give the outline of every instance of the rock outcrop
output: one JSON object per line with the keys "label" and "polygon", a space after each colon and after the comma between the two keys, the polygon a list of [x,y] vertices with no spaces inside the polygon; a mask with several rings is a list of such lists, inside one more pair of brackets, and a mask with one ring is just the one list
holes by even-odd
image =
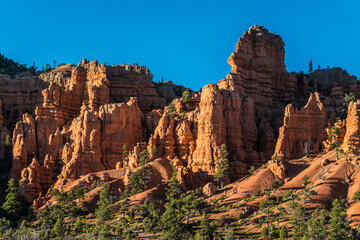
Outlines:
{"label": "rock outcrop", "polygon": [[343,143],[342,147],[346,153],[358,154],[360,153],[359,149],[360,145],[360,122],[359,118],[360,114],[360,100],[355,101],[357,102],[350,102],[348,109],[348,113],[346,121],[346,132]]}
{"label": "rock outcrop", "polygon": [[277,141],[274,155],[279,159],[290,159],[304,153],[305,148],[310,148],[314,153],[318,153],[322,148],[322,143],[326,138],[325,128],[326,126],[326,114],[325,109],[321,101],[318,92],[310,95],[308,102],[305,107],[304,107],[299,110],[295,109],[292,104],[288,105],[285,110],[284,125],[279,130],[279,137]]}
{"label": "rock outcrop", "polygon": [[46,83],[37,76],[29,72],[25,72],[20,74],[13,77],[5,74],[0,74],[0,98],[2,101],[2,114],[4,118],[4,126],[11,131],[14,129],[16,122],[20,120],[25,113],[33,114],[36,106],[42,103],[43,99],[41,92],[44,89],[49,85]]}
{"label": "rock outcrop", "polygon": [[10,133],[9,131],[5,126],[2,109],[3,109],[3,106],[1,98],[0,100],[0,159],[4,157],[5,148],[6,140],[8,134],[10,138]]}
{"label": "rock outcrop", "polygon": [[203,171],[214,172],[214,161],[218,158],[220,147],[222,144],[226,143],[226,124],[224,114],[223,97],[220,90],[216,84],[209,84],[204,87],[201,95],[200,106],[200,113],[198,117],[198,130],[196,144],[196,149],[193,155],[193,158],[191,162],[191,166],[194,171]]}
{"label": "rock outcrop", "polygon": [[[15,127],[13,139],[13,154],[14,158],[11,176],[20,180],[24,192],[28,199],[32,199],[39,193],[44,191],[59,178],[57,186],[78,178],[82,175],[102,170],[113,169],[122,161],[122,148],[124,144],[130,149],[137,143],[144,140],[146,132],[143,128],[144,117],[136,99],[131,97],[138,96],[144,111],[165,106],[165,100],[158,97],[151,79],[151,74],[146,68],[135,65],[107,66],[103,64],[99,65],[96,61],[88,62],[85,60],[76,66],[66,65],[39,76],[42,81],[49,84],[48,88],[43,90],[43,103],[35,109],[35,118],[28,114],[23,115],[23,119]],[[122,101],[128,99],[128,103],[110,103],[114,101]],[[30,177],[36,175],[37,179]]]}
{"label": "rock outcrop", "polygon": [[149,70],[145,67],[137,65],[116,65],[112,66],[106,66],[106,73],[110,86],[110,99],[112,103],[122,102],[126,102],[132,97],[137,97],[139,104],[140,109],[145,112],[149,112],[154,109],[163,108],[167,103],[165,99],[160,97],[155,90],[155,86],[152,81],[152,75]]}
{"label": "rock outcrop", "polygon": [[[20,180],[22,190],[30,201],[45,192],[52,185],[60,189],[87,174],[115,169],[127,168],[123,183],[126,184],[130,171],[138,167],[141,152],[148,150],[151,160],[158,159],[174,165],[180,169],[179,175],[184,188],[200,187],[212,180],[221,145],[226,143],[233,181],[248,173],[249,166],[260,166],[274,155],[279,159],[265,170],[273,178],[284,180],[287,176],[286,161],[308,150],[318,152],[325,148],[321,145],[326,138],[325,129],[328,123],[334,123],[342,107],[344,93],[353,92],[360,97],[360,87],[355,78],[340,70],[317,70],[310,74],[286,72],[284,60],[284,43],[280,36],[270,32],[261,26],[252,26],[238,41],[235,52],[227,59],[232,68],[230,73],[216,84],[207,84],[200,93],[191,93],[191,100],[179,98],[185,89],[170,82],[153,83],[150,71],[146,68],[135,64],[107,66],[96,61],[88,62],[84,60],[77,65],[68,64],[37,76],[24,74],[15,78],[20,83],[28,82],[29,91],[11,90],[10,78],[0,74],[0,83],[10,87],[7,91],[0,91],[4,107],[4,120],[0,117],[1,142],[6,132],[1,126],[16,126],[13,135],[13,168],[10,175]],[[345,151],[353,151],[358,147],[357,132],[357,103],[351,103],[349,110],[344,147]],[[126,144],[129,153],[124,164],[123,148]],[[296,110],[307,102],[306,107]],[[315,89],[320,92],[312,94]]]}
{"label": "rock outcrop", "polygon": [[18,180],[20,178],[22,169],[26,168],[31,162],[33,158],[37,158],[37,146],[36,135],[35,122],[33,118],[30,114],[24,114],[21,121],[17,122],[13,135],[12,146],[13,144],[13,159],[11,172],[10,176]]}
{"label": "rock outcrop", "polygon": [[231,73],[229,73],[225,79],[219,82],[219,85],[224,88],[229,88],[238,91],[238,93],[247,95],[251,97],[256,105],[261,106],[274,107],[272,106],[281,107],[284,101],[293,101],[295,98],[295,87],[296,81],[294,77],[287,72],[285,68],[284,57],[285,53],[284,48],[284,43],[279,35],[271,33],[262,26],[255,25],[248,30],[238,42],[236,46],[236,51],[229,57],[228,62],[232,67]]}
{"label": "rock outcrop", "polygon": [[197,118],[197,131],[196,148],[190,160],[191,169],[195,172],[200,171],[215,172],[215,161],[218,159],[220,146],[225,143],[230,154],[230,165],[236,176],[240,176],[246,172],[246,165],[249,163],[264,161],[264,153],[257,153],[258,137],[258,131],[255,119],[254,104],[251,98],[246,96],[241,97],[237,91],[221,89],[216,84],[208,84],[202,90],[199,111]]}

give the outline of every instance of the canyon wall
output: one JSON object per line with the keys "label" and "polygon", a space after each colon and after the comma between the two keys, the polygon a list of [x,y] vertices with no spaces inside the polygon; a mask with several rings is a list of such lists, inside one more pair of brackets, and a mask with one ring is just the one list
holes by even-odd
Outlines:
{"label": "canyon wall", "polygon": [[[303,153],[305,144],[310,144],[315,153],[323,149],[321,144],[326,137],[325,129],[328,122],[333,123],[341,110],[344,94],[353,91],[358,95],[358,80],[341,70],[321,69],[307,75],[300,73],[287,73],[284,61],[284,43],[279,35],[271,33],[263,27],[255,25],[245,32],[227,62],[232,66],[230,73],[216,84],[209,84],[203,87],[200,93],[191,92],[191,99],[178,98],[185,89],[170,82],[153,84],[151,72],[146,68],[136,65],[99,65],[97,61],[88,62],[84,60],[76,66],[70,64],[59,67],[37,77],[32,77],[30,82],[40,81],[42,85],[21,98],[26,97],[24,110],[20,111],[21,115],[13,118],[17,121],[13,134],[13,167],[10,175],[20,181],[22,189],[28,199],[32,200],[44,193],[53,185],[60,189],[66,184],[90,173],[124,167],[122,147],[126,145],[129,152],[129,171],[138,167],[139,153],[147,148],[152,159],[165,159],[181,169],[182,173],[191,179],[191,174],[206,175],[204,182],[210,181],[214,173],[221,145],[226,144],[228,151],[233,181],[247,174],[249,166],[260,166],[274,155],[282,159],[290,159]],[[10,112],[4,115],[4,125],[8,116],[17,115]],[[349,118],[355,114],[351,107]],[[4,103],[7,110],[11,104]],[[355,134],[350,131],[347,136]],[[188,180],[186,186],[191,186]]]}
{"label": "canyon wall", "polygon": [[304,107],[298,110],[290,103],[285,109],[284,125],[279,129],[279,136],[276,145],[274,156],[280,160],[284,159],[288,160],[296,157],[300,157],[308,152],[317,153],[322,150],[322,143],[327,137],[325,130],[326,126],[326,114],[325,109],[321,101],[318,93],[310,94],[308,102]]}

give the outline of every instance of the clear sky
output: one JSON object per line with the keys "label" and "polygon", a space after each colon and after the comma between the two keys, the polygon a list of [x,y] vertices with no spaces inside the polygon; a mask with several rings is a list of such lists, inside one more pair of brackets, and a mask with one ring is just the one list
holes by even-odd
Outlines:
{"label": "clear sky", "polygon": [[283,1],[241,1],[218,1],[206,0],[202,1],[148,0],[127,1],[117,0],[64,0],[60,1],[38,0],[0,0],[0,53],[19,62],[31,65],[33,61],[40,66],[55,60],[59,63],[78,63],[83,58],[94,59],[111,64],[136,63],[148,67],[154,75],[154,82],[163,78],[196,90],[208,83],[215,83],[226,76],[230,68],[226,61],[233,51],[239,37],[252,25],[263,25],[271,31],[281,35],[285,43],[285,60],[288,71],[307,70],[310,57],[315,66],[341,66],[354,75],[360,77],[360,0],[326,1],[291,0]]}

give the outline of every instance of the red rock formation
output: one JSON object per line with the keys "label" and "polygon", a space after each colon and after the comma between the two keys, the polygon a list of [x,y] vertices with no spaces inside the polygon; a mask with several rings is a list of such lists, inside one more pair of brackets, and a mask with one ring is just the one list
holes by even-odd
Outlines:
{"label": "red rock formation", "polygon": [[80,116],[74,119],[67,133],[70,136],[69,141],[64,147],[62,154],[62,158],[65,165],[60,176],[60,180],[58,184],[64,182],[73,180],[78,178],[82,175],[105,170],[115,169],[118,162],[122,162],[122,148],[125,144],[130,150],[138,142],[143,140],[143,132],[141,122],[143,115],[139,108],[135,99],[130,99],[129,103],[108,104],[101,106],[98,113],[84,105],[81,111]]}
{"label": "red rock formation", "polygon": [[346,121],[346,132],[343,143],[342,147],[346,153],[359,154],[360,138],[360,122],[359,118],[360,114],[360,100],[355,101],[357,102],[350,102],[348,109],[348,113]]}
{"label": "red rock formation", "polygon": [[236,46],[236,51],[229,57],[228,62],[232,67],[231,73],[223,80],[219,82],[219,87],[236,90],[242,95],[243,94],[250,96],[256,105],[270,107],[277,106],[281,107],[283,101],[293,101],[295,98],[295,78],[288,73],[285,68],[284,57],[284,44],[280,36],[270,32],[262,26],[255,25],[248,30],[238,42]]}
{"label": "red rock formation", "polygon": [[110,96],[111,102],[123,102],[127,101],[132,97],[137,97],[138,99],[140,109],[146,112],[149,112],[154,109],[159,108],[163,108],[166,104],[165,98],[160,98],[157,93],[154,85],[152,81],[152,76],[149,70],[145,67],[137,65],[117,65],[113,66],[106,66],[106,74],[108,78],[110,85]]}
{"label": "red rock formation", "polygon": [[183,164],[187,165],[187,161],[191,156],[195,148],[195,142],[194,137],[191,130],[190,125],[188,120],[184,118],[170,117],[168,112],[166,111],[162,116],[154,133],[149,140],[149,147],[150,151],[155,146],[157,150],[157,156],[160,156],[166,159],[173,160],[177,156]]}
{"label": "red rock formation", "polygon": [[269,161],[268,166],[269,170],[276,176],[280,179],[285,180],[286,178],[286,166],[284,162],[275,160],[273,161]]}
{"label": "red rock formation", "polygon": [[[146,68],[136,65],[126,65],[108,66],[93,61],[89,63],[85,60],[76,66],[67,64],[48,73],[41,74],[39,78],[49,88],[43,89],[42,105],[36,108],[34,118],[25,114],[14,130],[14,157],[12,175],[21,178],[22,188],[28,198],[32,199],[56,182],[56,187],[61,187],[85,174],[123,167],[122,145],[127,145],[129,151],[128,162],[130,170],[138,167],[140,153],[145,149],[149,151],[151,159],[161,158],[181,167],[180,175],[184,186],[188,189],[195,183],[200,186],[211,180],[221,144],[227,144],[231,167],[237,179],[246,174],[248,165],[259,165],[269,159],[274,152],[277,130],[283,118],[285,103],[294,102],[295,107],[306,100],[311,90],[318,88],[334,116],[342,104],[341,95],[350,89],[357,90],[359,85],[347,80],[346,88],[338,87],[342,80],[324,87],[321,77],[305,76],[297,79],[286,71],[284,61],[284,44],[280,36],[271,33],[261,26],[253,26],[239,39],[236,49],[227,62],[232,66],[231,73],[217,84],[207,84],[198,95],[193,93],[193,99],[186,104],[180,99],[172,100],[184,90],[170,83],[157,84],[155,89],[150,71]],[[289,159],[303,152],[305,143],[311,143],[315,151],[321,150],[321,144],[325,137],[326,114],[318,94],[310,95],[308,103],[303,109],[297,111],[293,105],[288,105],[285,110],[284,125],[280,130],[275,152],[279,158]],[[285,179],[285,164],[270,165],[266,171],[281,179]],[[173,101],[175,114],[165,107],[164,111],[156,108],[163,108],[167,101]],[[349,139],[356,134],[355,130],[349,133]],[[201,180],[194,180],[196,175],[200,176]],[[355,129],[356,121],[351,120]],[[156,146],[157,152],[156,156],[153,151]],[[137,102],[130,97],[137,97]]]}
{"label": "red rock formation", "polygon": [[[345,120],[343,121],[342,122],[339,118],[334,124],[334,125],[332,126],[329,122],[328,125],[328,126],[325,130],[328,137],[330,134],[330,132],[331,128],[334,126],[337,129],[338,133],[338,138],[339,144],[342,144],[344,140],[344,138],[346,131],[346,124]],[[329,139],[326,139],[323,143],[324,149],[325,151],[329,151],[335,148],[331,145]]]}
{"label": "red rock formation", "polygon": [[[23,121],[19,122],[14,131],[14,158],[12,176],[20,178],[25,192],[30,199],[40,192],[45,190],[47,185],[55,183],[57,176],[56,172],[61,171],[60,179],[56,186],[60,186],[65,182],[73,180],[84,174],[109,169],[114,169],[118,162],[122,162],[122,147],[126,144],[129,150],[138,142],[144,140],[144,131],[142,125],[143,115],[136,100],[130,97],[139,95],[145,110],[148,103],[155,105],[162,100],[157,95],[151,80],[150,72],[145,68],[138,66],[112,66],[98,65],[97,61],[88,62],[84,61],[77,66],[67,65],[40,76],[46,82],[50,83],[49,87],[43,91],[44,103],[35,109],[35,122],[30,115],[24,115]],[[130,99],[128,103],[107,104],[112,100],[116,100],[118,91],[111,92],[109,78],[115,89],[123,84],[130,84],[136,91],[129,90],[123,99]],[[39,177],[39,184],[28,178],[30,169],[33,175],[41,176],[45,173],[46,177]],[[31,167],[21,175],[21,170],[26,168],[32,162]],[[39,188],[43,178],[45,188]],[[37,157],[36,164],[32,161],[33,157]]]}
{"label": "red rock formation", "polygon": [[240,176],[246,172],[246,164],[265,160],[263,154],[257,152],[258,136],[258,131],[255,120],[254,105],[252,99],[246,96],[241,97],[237,91],[222,89],[221,91],[218,86],[213,84],[208,84],[202,90],[199,111],[197,118],[197,131],[196,148],[190,162],[191,167],[194,172],[203,171],[214,172],[215,162],[218,157],[220,146],[226,143],[230,156],[230,161],[231,167],[237,176]]}
{"label": "red rock formation", "polygon": [[31,201],[38,197],[43,192],[47,191],[53,184],[57,177],[54,172],[56,169],[56,162],[53,161],[53,159],[46,159],[43,165],[40,165],[36,158],[33,159],[30,165],[22,170],[21,174],[21,178],[19,182],[20,184],[20,189],[28,201]]}
{"label": "red rock formation", "polygon": [[223,111],[224,110],[223,103],[223,97],[217,85],[213,84],[209,84],[204,86],[202,91],[200,103],[200,113],[198,117],[198,131],[196,143],[196,149],[194,152],[191,164],[193,171],[203,171],[214,172],[214,161],[218,158],[220,147],[222,144],[226,143],[226,124]]}
{"label": "red rock formation", "polygon": [[135,98],[130,98],[130,100],[126,103],[109,104],[101,106],[99,112],[99,117],[101,120],[101,139],[102,161],[105,165],[107,169],[114,169],[118,161],[122,161],[122,149],[125,144],[127,149],[131,149],[139,142],[145,140],[141,122],[144,118],[142,113]]}
{"label": "red rock formation", "polygon": [[0,159],[3,158],[4,154],[5,144],[7,136],[8,134],[10,137],[10,132],[8,130],[5,126],[4,122],[3,113],[2,111],[3,107],[2,101],[0,98]]}
{"label": "red rock formation", "polygon": [[4,123],[9,130],[13,131],[14,128],[17,121],[21,120],[23,114],[28,113],[33,114],[34,110],[37,105],[42,103],[43,99],[41,92],[44,89],[49,85],[41,79],[37,76],[29,72],[25,72],[20,74],[13,77],[5,74],[0,74],[0,98],[2,101],[2,107],[4,119]]}
{"label": "red rock formation", "polygon": [[20,178],[22,169],[26,168],[31,162],[33,158],[37,156],[37,144],[36,137],[35,122],[31,115],[24,113],[22,121],[17,122],[15,129],[13,133],[13,138],[12,142],[13,146],[13,157],[12,168],[10,176],[18,181]]}
{"label": "red rock formation", "polygon": [[136,145],[133,149],[133,151],[129,151],[128,160],[128,165],[130,169],[134,169],[138,167],[139,166],[140,154],[142,152],[145,150],[147,150],[148,144],[145,142],[140,142],[136,144]]}
{"label": "red rock formation", "polygon": [[308,102],[305,107],[304,107],[299,110],[295,109],[290,103],[285,110],[284,125],[279,130],[279,137],[277,141],[274,156],[280,159],[290,159],[304,152],[305,143],[310,145],[315,153],[320,152],[322,143],[326,138],[325,129],[326,113],[323,105],[320,100],[319,94],[315,93],[310,95]]}

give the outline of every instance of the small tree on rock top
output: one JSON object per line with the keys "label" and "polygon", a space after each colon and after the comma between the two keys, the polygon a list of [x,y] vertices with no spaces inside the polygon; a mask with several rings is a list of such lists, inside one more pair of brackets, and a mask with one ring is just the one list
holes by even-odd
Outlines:
{"label": "small tree on rock top", "polygon": [[308,72],[311,73],[313,72],[313,63],[311,58],[309,64],[309,68]]}
{"label": "small tree on rock top", "polygon": [[345,118],[348,112],[348,108],[349,104],[351,101],[355,101],[356,99],[355,95],[353,95],[355,94],[351,92],[348,94],[345,93],[344,100],[345,102],[342,104],[343,108],[344,109],[341,109],[342,114],[343,112],[343,117]]}

